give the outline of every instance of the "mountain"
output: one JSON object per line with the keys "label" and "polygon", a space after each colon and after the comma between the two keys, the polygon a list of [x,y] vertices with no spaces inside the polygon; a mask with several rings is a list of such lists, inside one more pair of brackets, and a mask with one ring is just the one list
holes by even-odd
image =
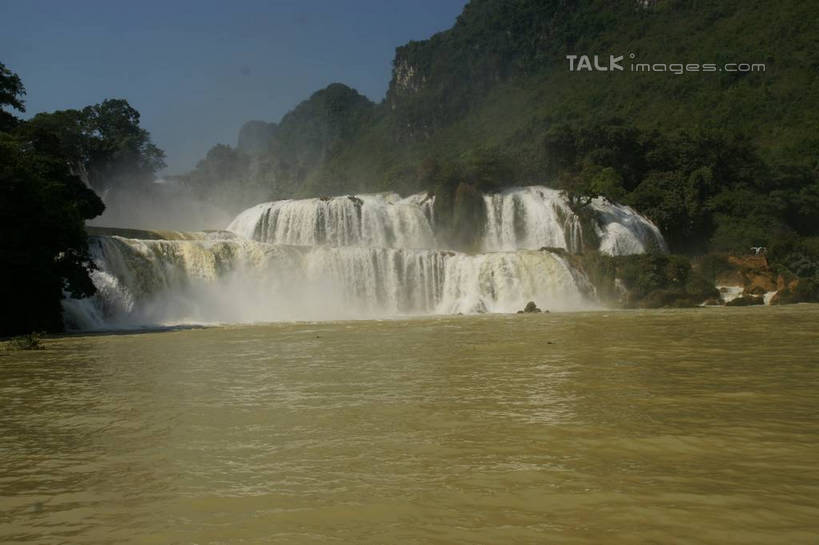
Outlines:
{"label": "mountain", "polygon": [[[815,237],[819,198],[819,77],[819,35],[812,29],[819,16],[819,4],[808,2],[653,0],[606,2],[591,0],[471,0],[451,29],[397,48],[386,99],[376,105],[343,84],[334,84],[314,94],[275,124],[253,121],[242,127],[235,165],[209,181],[221,186],[255,186],[267,199],[390,190],[406,193],[435,190],[441,219],[450,218],[453,231],[480,229],[467,219],[481,192],[537,182],[569,190],[578,206],[594,194],[620,200],[646,213],[665,231],[673,250],[700,253],[710,249],[733,250],[772,243],[784,237]],[[623,70],[571,70],[567,55],[586,55],[607,66],[613,57]],[[203,174],[218,160],[209,156],[185,179],[192,187],[205,186]]]}

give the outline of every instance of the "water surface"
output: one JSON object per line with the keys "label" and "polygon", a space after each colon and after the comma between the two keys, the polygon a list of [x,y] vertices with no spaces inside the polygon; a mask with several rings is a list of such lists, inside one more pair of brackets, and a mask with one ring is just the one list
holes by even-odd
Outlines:
{"label": "water surface", "polygon": [[49,339],[45,351],[0,354],[0,543],[126,543],[720,543],[819,543],[819,305],[780,307],[464,317],[230,327]]}

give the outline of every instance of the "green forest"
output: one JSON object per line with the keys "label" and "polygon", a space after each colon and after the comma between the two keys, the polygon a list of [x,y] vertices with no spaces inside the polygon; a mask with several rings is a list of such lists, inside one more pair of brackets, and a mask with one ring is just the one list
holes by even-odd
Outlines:
{"label": "green forest", "polygon": [[146,188],[153,180],[156,171],[164,166],[163,153],[151,143],[148,132],[139,127],[139,113],[124,100],[114,99],[78,110],[68,110],[38,114],[25,122],[11,112],[25,113],[25,88],[19,76],[0,62],[0,228],[4,234],[0,239],[0,295],[5,309],[0,315],[0,335],[63,330],[61,299],[65,296],[82,297],[94,294],[95,288],[88,275],[93,265],[89,260],[85,222],[103,213],[104,205],[98,194],[117,184]]}
{"label": "green forest", "polygon": [[[433,192],[442,235],[456,248],[469,251],[480,228],[475,210],[483,193],[519,185],[542,184],[565,190],[579,215],[592,197],[600,196],[630,205],[659,225],[674,256],[610,260],[592,257],[602,277],[618,274],[638,292],[676,291],[679,301],[709,293],[700,280],[727,264],[730,256],[748,254],[750,247],[765,247],[773,274],[800,280],[791,301],[819,299],[819,38],[819,4],[811,2],[656,0],[643,1],[471,0],[451,29],[396,49],[387,97],[376,103],[340,82],[318,91],[277,121],[248,121],[239,132],[237,146],[216,144],[192,171],[175,179],[203,200],[238,207],[255,204],[230,200],[237,193],[271,199],[380,191]],[[11,113],[23,111],[23,84],[4,66],[0,82],[1,208],[5,236],[1,247],[4,299],[42,298],[28,317],[0,326],[2,332],[57,328],[61,289],[82,294],[93,288],[87,280],[83,222],[103,211],[95,192],[113,186],[146,184],[163,165],[163,154],[139,125],[139,114],[123,100],[109,100],[83,109],[41,114],[23,122]],[[762,63],[765,71],[697,73],[569,71],[567,54],[618,56],[647,63]]]}
{"label": "green forest", "polygon": [[[634,206],[660,226],[674,252],[738,251],[785,242],[815,246],[819,200],[819,35],[809,29],[819,17],[819,6],[806,2],[721,2],[717,5],[687,1],[627,2],[583,2],[474,0],[468,4],[452,29],[397,49],[387,97],[377,105],[348,87],[337,83],[315,93],[276,123],[250,121],[240,131],[237,148],[217,145],[183,181],[217,200],[227,178],[240,185],[262,187],[271,199],[388,190],[404,193],[433,189],[442,208],[453,206],[458,185],[463,182],[478,191],[492,191],[515,185],[543,184],[567,190],[578,197],[600,195]],[[764,62],[765,72],[667,73],[569,72],[565,55],[581,52],[635,55],[642,62]]]}

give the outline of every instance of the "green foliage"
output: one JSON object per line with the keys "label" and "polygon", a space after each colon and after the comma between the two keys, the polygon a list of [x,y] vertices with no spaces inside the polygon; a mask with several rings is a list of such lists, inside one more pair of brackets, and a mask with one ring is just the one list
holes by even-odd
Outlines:
{"label": "green foliage", "polygon": [[713,285],[715,285],[719,276],[735,269],[735,268],[728,260],[726,254],[718,253],[710,253],[704,255],[697,260],[697,268],[701,275]]}
{"label": "green foliage", "polygon": [[794,288],[786,288],[777,294],[779,304],[809,303],[810,302],[814,303],[819,302],[819,281],[815,278],[800,278],[798,282]]}
{"label": "green foliage", "polygon": [[39,141],[41,146],[48,146],[51,154],[62,157],[71,167],[73,173],[84,178],[90,186],[99,191],[117,187],[139,187],[150,183],[154,180],[156,172],[165,166],[164,153],[152,143],[148,132],[139,126],[140,114],[123,99],[108,99],[99,104],[87,107],[81,110],[67,110],[38,114],[17,129],[23,139]]}
{"label": "green foliage", "polygon": [[10,107],[21,112],[25,111],[24,103],[21,97],[27,93],[18,75],[10,71],[4,64],[0,63],[0,131],[7,131],[12,129],[17,123],[17,119],[10,112],[4,111]]}
{"label": "green foliage", "polygon": [[5,234],[0,240],[0,297],[4,303],[4,311],[0,319],[0,334],[14,334],[37,330],[55,331],[62,329],[61,299],[65,290],[75,296],[85,296],[95,292],[88,276],[88,257],[84,221],[102,213],[104,206],[96,194],[71,173],[62,159],[49,154],[49,149],[39,149],[37,141],[26,141],[6,133],[0,133],[0,229]]}
{"label": "green foliage", "polygon": [[45,349],[45,345],[41,341],[43,334],[41,333],[32,332],[28,334],[14,337],[11,338],[6,345],[7,349],[14,350],[41,350]]}
{"label": "green foliage", "polygon": [[356,139],[361,129],[372,120],[373,103],[354,90],[342,84],[335,83],[315,93],[283,117],[279,124],[252,121],[245,124],[239,132],[239,145],[236,149],[220,144],[211,149],[193,171],[180,178],[199,197],[219,204],[236,203],[236,192],[246,197],[238,199],[246,205],[256,204],[250,198],[283,198],[355,192],[349,170],[340,168],[331,161],[352,141]]}
{"label": "green foliage", "polygon": [[198,162],[195,169],[190,173],[181,177],[182,181],[194,190],[198,196],[203,197],[207,200],[216,201],[222,200],[242,186],[247,184],[251,166],[251,156],[239,150],[223,144],[217,144],[208,151],[206,157]]}
{"label": "green foliage", "polygon": [[579,209],[592,197],[600,196],[629,204],[653,220],[663,232],[673,251],[695,253],[711,250],[747,253],[752,246],[768,246],[775,237],[785,233],[812,234],[817,223],[807,218],[819,214],[819,205],[811,199],[818,176],[816,171],[796,165],[773,167],[765,162],[754,145],[745,139],[715,131],[679,132],[668,135],[655,132],[646,133],[615,120],[606,124],[576,128],[562,124],[549,131],[544,139],[546,157],[553,158],[549,167],[569,195],[575,209]]}
{"label": "green foliage", "polygon": [[[471,0],[451,29],[397,48],[386,101],[377,105],[339,83],[316,93],[277,123],[251,122],[240,133],[240,150],[251,156],[248,175],[242,166],[222,183],[242,187],[254,184],[275,198],[392,190],[403,194],[432,189],[436,195],[436,215],[456,239],[460,237],[454,218],[470,216],[467,209],[458,212],[455,195],[461,182],[482,192],[537,182],[564,189],[580,218],[591,197],[600,195],[632,206],[655,221],[675,253],[698,254],[713,251],[748,253],[750,246],[767,246],[784,236],[810,237],[819,235],[819,161],[819,45],[811,24],[819,18],[819,4],[792,0],[778,3],[734,0],[712,3],[661,0],[643,5],[636,1]],[[628,72],[629,52],[641,63],[765,63],[765,72],[681,74]],[[568,72],[566,54],[624,55],[625,72]],[[471,202],[463,191],[461,203]]]}
{"label": "green foliage", "polygon": [[678,307],[696,306],[708,299],[720,296],[712,283],[693,268],[689,258],[679,255],[649,254],[611,257],[594,252],[583,255],[580,262],[592,283],[597,288],[599,297],[611,304],[619,304],[626,307],[651,308],[671,306]]}
{"label": "green foliage", "polygon": [[432,194],[436,195],[435,206],[436,226],[439,234],[451,247],[469,251],[477,251],[480,239],[485,229],[485,221],[483,193],[496,190],[504,184],[500,181],[509,179],[514,168],[508,156],[495,149],[479,148],[460,159],[451,161],[428,158],[422,162],[416,173],[418,180],[425,186],[432,189]]}
{"label": "green foliage", "polygon": [[[0,319],[0,335],[26,334],[32,331],[60,331],[63,327],[61,302],[64,296],[83,297],[94,294],[95,288],[89,276],[92,266],[88,253],[85,221],[103,213],[104,205],[92,188],[101,189],[127,186],[133,189],[152,181],[156,170],[163,167],[163,153],[151,143],[149,134],[139,126],[139,114],[123,100],[108,100],[81,110],[66,110],[37,116],[24,123],[3,110],[0,129],[0,230],[5,234],[0,239],[0,298],[4,306]],[[24,89],[18,77],[0,64],[0,107],[8,106],[21,110]],[[24,348],[39,348],[39,337],[31,333],[18,342]]]}

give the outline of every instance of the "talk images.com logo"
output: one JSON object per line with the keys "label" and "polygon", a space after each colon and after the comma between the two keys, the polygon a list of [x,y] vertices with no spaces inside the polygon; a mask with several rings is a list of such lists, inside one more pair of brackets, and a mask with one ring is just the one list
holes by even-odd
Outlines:
{"label": "talk images.com logo", "polygon": [[740,72],[766,72],[766,65],[762,63],[680,63],[676,62],[668,63],[645,63],[635,62],[636,54],[630,53],[627,61],[625,55],[566,55],[569,72],[666,72],[678,75],[687,73]]}

